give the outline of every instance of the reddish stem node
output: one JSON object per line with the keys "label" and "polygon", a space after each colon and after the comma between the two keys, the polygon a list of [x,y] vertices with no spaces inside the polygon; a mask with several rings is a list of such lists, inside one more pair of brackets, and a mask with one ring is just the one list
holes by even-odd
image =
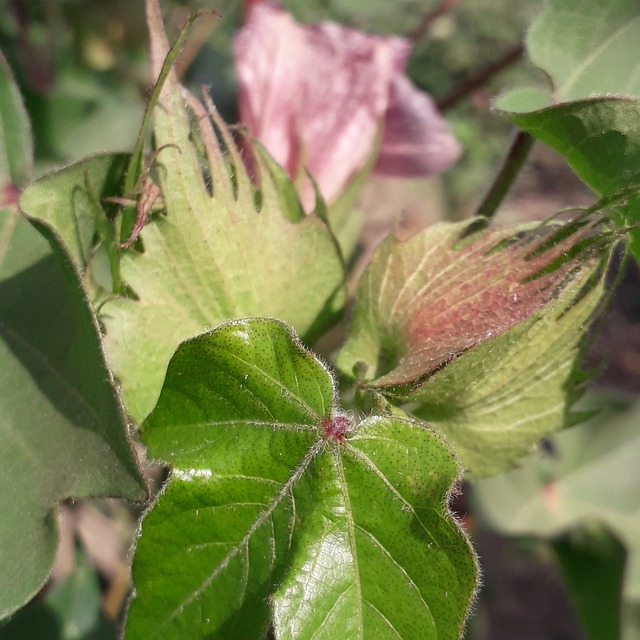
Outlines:
{"label": "reddish stem node", "polygon": [[338,415],[331,418],[322,417],[321,426],[324,432],[323,438],[327,440],[332,437],[334,441],[341,443],[345,443],[346,441],[344,434],[354,430],[354,424],[349,417],[342,415]]}

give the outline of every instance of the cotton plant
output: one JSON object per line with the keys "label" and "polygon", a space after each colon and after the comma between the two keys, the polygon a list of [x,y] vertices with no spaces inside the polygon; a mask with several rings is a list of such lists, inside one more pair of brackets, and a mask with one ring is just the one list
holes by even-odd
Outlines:
{"label": "cotton plant", "polygon": [[[517,466],[539,441],[580,418],[572,411],[583,381],[580,366],[588,330],[601,313],[608,293],[605,279],[612,253],[633,230],[635,184],[631,178],[622,191],[596,190],[604,199],[566,219],[495,228],[486,217],[431,226],[402,241],[393,233],[379,246],[351,298],[345,286],[354,239],[346,232],[358,190],[370,172],[424,177],[446,170],[461,150],[428,96],[417,90],[403,72],[411,47],[403,38],[365,34],[333,23],[302,25],[269,1],[253,3],[234,43],[242,126],[229,130],[206,92],[194,95],[180,83],[173,66],[192,20],[170,47],[157,0],[146,0],[155,86],[133,154],[99,154],[29,183],[30,138],[19,96],[12,87],[2,107],[24,161],[1,163],[3,192],[22,194],[4,199],[0,228],[2,385],[2,461],[8,489],[3,495],[0,561],[8,567],[27,536],[30,571],[12,569],[0,585],[0,616],[8,617],[33,597],[48,577],[57,540],[54,505],[67,498],[111,496],[146,502],[133,555],[133,588],[122,632],[125,638],[457,639],[463,634],[480,581],[480,565],[468,536],[450,507],[461,481],[493,476]],[[537,133],[557,104],[526,114],[508,114]],[[316,353],[326,332],[339,330],[349,318],[338,353]],[[163,465],[167,479],[152,497],[144,473],[149,463]],[[153,148],[144,154],[149,126],[153,128]],[[583,149],[581,169],[590,161],[600,163]],[[44,442],[33,424],[47,425]],[[6,69],[1,87],[14,86]]]}

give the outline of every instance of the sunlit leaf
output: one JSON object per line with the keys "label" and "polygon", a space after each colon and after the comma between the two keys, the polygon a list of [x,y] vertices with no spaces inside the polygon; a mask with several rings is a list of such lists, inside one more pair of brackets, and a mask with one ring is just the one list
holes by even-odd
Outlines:
{"label": "sunlit leaf", "polygon": [[271,618],[278,638],[420,638],[457,639],[475,588],[476,570],[474,555],[445,503],[459,472],[453,455],[441,439],[421,423],[398,417],[370,417],[358,424],[339,412],[331,372],[300,344],[287,326],[272,319],[251,319],[232,322],[182,344],[171,361],[158,405],[142,426],[142,436],[151,456],[171,464],[171,478],[143,523],[134,560],[135,597],[129,612],[126,637],[131,640],[153,637],[243,639],[262,638]]}

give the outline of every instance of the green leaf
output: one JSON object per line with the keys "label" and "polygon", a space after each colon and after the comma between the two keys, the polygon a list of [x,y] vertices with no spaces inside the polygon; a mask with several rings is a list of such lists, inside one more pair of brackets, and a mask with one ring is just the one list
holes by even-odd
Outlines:
{"label": "green leaf", "polygon": [[87,276],[87,272],[95,275],[96,260],[100,258],[100,253],[96,254],[97,217],[107,215],[97,209],[97,205],[111,212],[114,208],[105,199],[120,196],[122,192],[123,176],[129,157],[125,154],[103,154],[91,157],[53,172],[37,180],[24,190],[20,199],[20,207],[29,217],[45,222],[59,235],[84,278],[85,284],[90,291],[95,287],[95,280]]}
{"label": "green leaf", "polygon": [[[230,319],[255,314],[279,317],[289,322],[309,340],[333,322],[344,301],[344,271],[338,247],[325,223],[314,215],[293,222],[290,210],[283,206],[278,183],[259,153],[254,154],[256,169],[261,181],[258,195],[233,140],[210,103],[205,107],[179,85],[172,71],[167,80],[156,111],[154,133],[165,214],[151,221],[141,233],[145,253],[129,252],[122,259],[122,278],[134,291],[138,299],[119,299],[105,305],[103,321],[107,329],[107,347],[117,376],[122,383],[125,406],[138,421],[145,417],[156,402],[168,362],[178,342]],[[154,67],[158,73],[168,47],[157,5],[150,1],[148,9]],[[210,115],[224,142],[226,154],[219,144]],[[206,159],[198,151],[199,144],[206,150]],[[190,112],[195,118],[194,130],[189,120]],[[210,186],[205,182],[203,163]]]}
{"label": "green leaf", "polygon": [[570,594],[582,621],[588,640],[621,640],[621,601],[626,553],[624,546],[613,536],[604,531],[583,530],[564,537],[553,542],[553,548],[559,560]]}
{"label": "green leaf", "polygon": [[0,497],[0,564],[4,569],[0,590],[0,618],[5,617],[28,601],[41,587],[50,572],[57,545],[56,504],[61,500],[94,496],[110,496],[141,500],[145,495],[144,486],[128,436],[124,414],[102,351],[98,327],[71,261],[54,236],[48,235],[49,244],[15,209],[0,211],[0,440],[0,481],[3,487]]}
{"label": "green leaf", "polygon": [[[640,16],[636,0],[552,0],[532,27],[527,38],[527,48],[532,61],[544,71],[552,86],[546,89],[516,89],[502,96],[496,103],[496,108],[519,127],[563,154],[578,176],[600,196],[608,196],[631,187],[640,188],[640,35]],[[622,227],[640,221],[640,197],[636,196],[624,198],[615,218]],[[640,231],[631,231],[633,253],[640,259]]]}
{"label": "green leaf", "polygon": [[30,123],[18,88],[4,56],[0,52],[0,204],[2,200],[2,190],[12,187],[16,189],[23,187],[30,180],[33,161],[33,146]]}
{"label": "green leaf", "polygon": [[351,637],[358,638],[459,638],[461,614],[470,604],[475,572],[473,558],[464,547],[464,537],[441,508],[443,496],[448,495],[457,473],[457,462],[433,433],[420,423],[395,417],[374,418],[362,421],[343,452],[337,447],[314,459],[294,493],[296,516],[305,526],[293,529],[291,564],[274,598],[274,617],[277,637],[290,639]]}
{"label": "green leaf", "polygon": [[92,69],[74,64],[71,56],[60,56],[56,61],[56,79],[45,95],[31,100],[30,105],[38,147],[38,161],[48,167],[75,162],[85,157],[102,152],[119,152],[128,150],[135,139],[144,110],[144,105],[139,86],[132,76],[128,83],[120,74],[98,74]]}
{"label": "green leaf", "polygon": [[[542,12],[529,31],[526,44],[532,62],[547,73],[551,84],[548,105],[582,99],[596,95],[640,96],[640,49],[640,16],[637,3],[633,0],[609,0],[605,3],[594,0],[552,0],[545,5]],[[501,100],[509,100],[508,93]]]}
{"label": "green leaf", "polygon": [[477,567],[467,540],[445,505],[458,475],[456,460],[441,438],[420,423],[396,417],[371,417],[356,425],[339,411],[331,372],[303,347],[289,328],[279,321],[258,318],[233,321],[181,345],[172,359],[158,404],[141,428],[150,456],[172,464],[171,478],[143,522],[133,567],[136,596],[129,611],[126,636],[130,640],[154,637],[243,639],[262,638],[272,617],[277,638],[419,638],[458,639],[476,583]]}
{"label": "green leaf", "polygon": [[484,516],[493,527],[512,535],[531,535],[553,537],[580,526],[589,526],[595,523],[606,526],[627,548],[628,559],[625,571],[624,594],[631,610],[640,605],[640,545],[637,533],[640,529],[640,469],[637,462],[640,451],[640,432],[638,428],[640,405],[627,410],[615,412],[608,411],[585,424],[557,434],[546,448],[520,468],[499,476],[476,481],[473,486],[475,499]]}

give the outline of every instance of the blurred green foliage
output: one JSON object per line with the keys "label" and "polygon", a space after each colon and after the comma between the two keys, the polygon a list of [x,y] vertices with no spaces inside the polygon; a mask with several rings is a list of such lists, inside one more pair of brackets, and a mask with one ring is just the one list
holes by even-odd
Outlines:
{"label": "blurred green foliage", "polygon": [[12,618],[0,625],[0,636],[5,640],[38,640],[46,638],[50,640],[109,640],[115,637],[114,625],[101,613],[101,604],[102,594],[97,574],[83,550],[78,549],[76,553],[75,569],[70,575],[32,601]]}

